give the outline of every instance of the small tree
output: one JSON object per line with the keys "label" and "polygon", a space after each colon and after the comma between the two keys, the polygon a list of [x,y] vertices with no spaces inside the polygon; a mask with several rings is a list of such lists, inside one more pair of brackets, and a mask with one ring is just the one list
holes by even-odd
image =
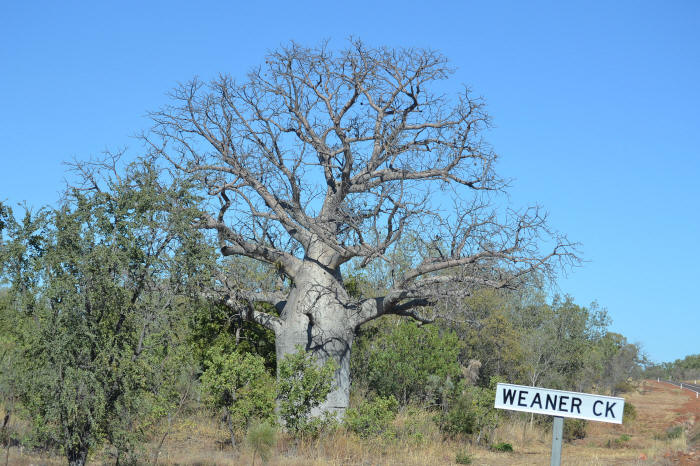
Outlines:
{"label": "small tree", "polygon": [[[201,237],[180,215],[169,210],[176,198],[184,209],[189,195],[176,185],[163,186],[156,183],[157,175],[150,166],[141,166],[99,184],[93,172],[84,172],[86,186],[68,190],[59,209],[43,209],[35,215],[28,211],[23,221],[17,222],[11,215],[5,215],[3,238],[1,280],[9,282],[9,302],[19,317],[16,333],[17,365],[11,375],[21,403],[30,416],[37,435],[48,444],[59,445],[71,466],[85,464],[89,451],[106,440],[119,451],[117,461],[132,453],[139,436],[139,427],[158,415],[165,402],[161,388],[174,385],[181,371],[188,371],[181,358],[173,365],[169,359],[181,353],[173,329],[183,326],[183,292],[195,277],[182,260],[203,253]],[[205,264],[204,256],[193,262]]]}
{"label": "small tree", "polygon": [[629,343],[623,335],[612,332],[607,332],[597,343],[595,350],[601,369],[599,383],[607,388],[613,396],[627,388],[627,379],[637,377],[641,374],[642,366],[644,359],[638,344]]}
{"label": "small tree", "polygon": [[263,358],[254,354],[224,351],[218,346],[210,350],[205,364],[206,368],[201,378],[202,386],[209,395],[207,399],[209,405],[214,408],[224,410],[231,438],[231,446],[236,449],[235,433],[236,429],[247,427],[253,418],[270,421],[274,420],[275,386],[273,377],[266,372]]}

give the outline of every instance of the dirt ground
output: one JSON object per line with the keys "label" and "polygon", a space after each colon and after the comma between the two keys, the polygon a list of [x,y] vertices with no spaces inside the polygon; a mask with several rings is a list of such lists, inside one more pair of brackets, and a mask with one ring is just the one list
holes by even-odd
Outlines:
{"label": "dirt ground", "polygon": [[[636,420],[620,425],[596,422],[588,422],[586,438],[563,445],[562,465],[700,465],[700,399],[692,392],[667,384],[644,380],[633,392],[620,395],[637,410]],[[474,450],[472,464],[487,465],[549,465],[551,450],[551,430],[540,434],[530,433],[521,441],[513,442],[515,452],[507,455],[485,451]],[[503,441],[514,439],[513,432],[506,432]]]}
{"label": "dirt ground", "polygon": [[680,452],[670,457],[673,464],[690,465],[700,465],[700,397],[687,390],[682,390],[688,398],[687,402],[683,405],[679,411],[679,417],[675,420],[678,422],[684,422],[688,423],[688,448],[687,452]]}
{"label": "dirt ground", "polygon": [[[633,404],[637,411],[637,420],[627,426],[622,426],[600,423],[590,423],[587,438],[578,442],[582,443],[605,444],[610,440],[615,444],[615,434],[619,440],[624,435],[630,436],[630,440],[622,443],[623,449],[628,449],[630,454],[621,459],[619,463],[610,458],[612,464],[663,464],[700,465],[700,443],[698,439],[700,427],[700,399],[692,392],[667,384],[650,381],[644,381],[635,392],[622,395],[628,402]],[[668,438],[680,428],[683,434],[678,438]]]}
{"label": "dirt ground", "polygon": [[[700,465],[700,413],[700,400],[692,392],[654,381],[643,381],[634,392],[620,395],[635,407],[637,414],[636,420],[620,425],[596,422],[588,422],[586,438],[563,445],[562,465]],[[507,455],[475,451],[473,464],[484,465],[549,465],[551,446],[551,432],[543,432],[540,437],[529,438],[518,445],[514,444],[515,452]]]}

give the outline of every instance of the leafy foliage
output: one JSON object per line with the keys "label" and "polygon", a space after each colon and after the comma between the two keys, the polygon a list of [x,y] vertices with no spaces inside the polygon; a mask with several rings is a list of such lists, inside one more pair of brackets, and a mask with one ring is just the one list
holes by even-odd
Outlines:
{"label": "leafy foliage", "polygon": [[[123,460],[131,456],[144,428],[165,411],[175,394],[167,388],[176,386],[180,375],[191,367],[177,332],[184,324],[182,309],[195,272],[184,260],[202,252],[198,233],[190,229],[186,216],[187,194],[177,185],[159,186],[151,166],[143,165],[131,170],[126,177],[106,181],[107,189],[75,190],[69,192],[59,210],[44,209],[34,216],[29,210],[21,223],[6,215],[3,221],[8,239],[2,247],[2,276],[9,284],[9,303],[16,311],[14,369],[2,376],[10,381],[24,409],[30,416],[37,440],[47,445],[58,445],[71,464],[83,464],[90,450],[106,441],[116,448]],[[171,211],[175,197],[183,210]]]}
{"label": "leafy foliage", "polygon": [[677,439],[682,437],[685,431],[685,429],[683,425],[676,425],[670,427],[665,430],[664,438],[667,439]]}
{"label": "leafy foliage", "polygon": [[700,354],[689,355],[682,359],[678,359],[672,362],[665,362],[648,366],[645,371],[645,376],[651,378],[659,377],[664,379],[681,380],[700,379]]}
{"label": "leafy foliage", "polygon": [[521,340],[521,333],[516,321],[506,311],[514,305],[515,298],[506,294],[492,290],[481,290],[464,300],[462,305],[465,309],[463,318],[449,324],[464,343],[460,358],[463,363],[470,360],[478,360],[481,364],[477,383],[483,386],[488,386],[490,378],[494,376],[504,376],[511,380],[519,380],[522,376],[522,372],[524,351]]}
{"label": "leafy foliage", "polygon": [[473,460],[473,456],[467,452],[458,452],[456,455],[455,462],[458,464],[472,464]]}
{"label": "leafy foliage", "polygon": [[586,428],[587,426],[587,421],[582,419],[578,419],[566,418],[563,425],[563,437],[564,441],[569,442],[576,440],[585,438],[587,434]]}
{"label": "leafy foliage", "polygon": [[201,302],[190,310],[190,316],[189,340],[196,359],[204,370],[210,348],[219,347],[224,352],[252,353],[263,357],[266,368],[270,371],[274,371],[276,367],[275,345],[273,332],[258,324],[242,319],[239,313],[235,313],[231,308],[220,303],[212,302]]}
{"label": "leafy foliage", "polygon": [[476,386],[465,387],[463,391],[457,395],[455,400],[451,404],[450,409],[436,415],[436,421],[446,435],[453,437],[459,435],[473,435],[477,443],[481,441],[488,441],[493,430],[497,426],[500,414],[492,405],[495,398],[495,386],[499,379],[493,378],[490,389]]}
{"label": "leafy foliage", "polygon": [[629,343],[620,335],[608,331],[610,321],[605,310],[599,308],[595,302],[588,307],[576,305],[570,296],[556,296],[548,303],[544,294],[531,285],[516,292],[505,293],[486,290],[476,293],[465,302],[467,320],[463,323],[448,323],[467,344],[460,358],[461,362],[472,359],[481,363],[478,385],[486,386],[492,376],[501,376],[512,382],[569,390],[586,391],[594,388],[613,393],[625,386],[628,380],[638,376],[645,360],[637,344]]}
{"label": "leafy foliage", "polygon": [[277,389],[278,411],[279,415],[287,429],[294,434],[308,434],[315,435],[331,419],[319,417],[312,417],[312,410],[320,405],[331,390],[333,377],[336,369],[333,360],[328,360],[325,365],[319,367],[313,355],[305,352],[303,348],[299,347],[296,353],[290,353],[280,362],[278,370],[278,385]]}
{"label": "leafy foliage", "polygon": [[505,442],[499,442],[494,444],[489,448],[493,451],[500,452],[513,452],[513,448],[512,444]]}
{"label": "leafy foliage", "polygon": [[208,395],[206,399],[209,405],[217,409],[223,409],[226,413],[229,427],[233,437],[235,429],[247,427],[253,418],[270,422],[274,422],[275,382],[266,370],[263,358],[254,354],[225,351],[222,347],[218,346],[211,349],[208,353],[208,358],[205,363],[206,369],[200,379],[204,390]]}
{"label": "leafy foliage", "polygon": [[627,401],[624,406],[623,411],[623,424],[628,425],[635,421],[637,418],[637,410],[635,406],[631,402]]}
{"label": "leafy foliage", "polygon": [[355,380],[381,396],[387,397],[394,396],[403,407],[411,401],[435,403],[439,395],[436,387],[457,379],[460,373],[458,358],[462,345],[454,332],[431,325],[420,326],[413,321],[395,321],[376,326],[366,332],[359,338],[352,356],[351,365]]}
{"label": "leafy foliage", "polygon": [[347,429],[365,438],[378,435],[386,431],[392,421],[396,416],[398,408],[398,401],[391,395],[388,397],[382,397],[378,396],[370,400],[363,400],[357,407],[349,408],[346,412],[344,421]]}

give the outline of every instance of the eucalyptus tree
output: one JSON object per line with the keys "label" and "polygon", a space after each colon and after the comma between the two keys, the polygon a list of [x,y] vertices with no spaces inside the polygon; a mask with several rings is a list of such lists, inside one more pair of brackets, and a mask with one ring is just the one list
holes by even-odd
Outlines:
{"label": "eucalyptus tree", "polygon": [[[269,286],[231,287],[222,296],[232,307],[245,303],[244,316],[274,331],[278,361],[301,345],[321,360],[336,360],[335,387],[323,408],[341,412],[347,407],[350,381],[349,356],[356,330],[364,323],[389,313],[427,321],[435,316],[426,311],[441,298],[463,296],[480,287],[508,287],[533,270],[550,272],[562,262],[576,261],[572,243],[549,229],[544,214],[537,206],[516,211],[501,209],[506,182],[495,173],[496,155],[481,136],[490,121],[482,101],[465,88],[451,95],[446,89],[452,71],[445,57],[433,50],[373,48],[352,40],[344,50],[334,51],[326,43],[311,49],[293,43],[272,52],[240,82],[225,74],[207,83],[197,79],[175,88],[169,105],[152,114],[155,126],[143,137],[156,157],[166,159],[177,172],[190,178],[210,198],[197,220],[199,226],[216,232],[222,256],[245,256],[269,265],[280,279]],[[351,262],[361,268],[382,264],[388,286],[377,296],[353,297],[344,286],[344,267]],[[400,265],[395,259],[408,256],[400,248],[410,242],[409,261]],[[277,310],[269,313],[257,303],[268,303]]]}

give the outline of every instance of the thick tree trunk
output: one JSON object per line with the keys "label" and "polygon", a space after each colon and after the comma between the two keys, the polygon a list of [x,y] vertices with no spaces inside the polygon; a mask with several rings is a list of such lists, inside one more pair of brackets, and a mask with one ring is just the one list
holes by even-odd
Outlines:
{"label": "thick tree trunk", "polygon": [[320,364],[324,364],[328,359],[334,360],[337,365],[333,387],[325,402],[311,414],[318,415],[325,411],[331,411],[341,419],[349,403],[350,381],[350,352],[354,336],[354,328],[348,303],[348,297],[339,277],[326,269],[307,262],[305,269],[296,277],[294,287],[282,312],[280,325],[276,330],[276,353],[279,362],[285,355],[297,352],[297,346],[312,353]]}
{"label": "thick tree trunk", "polygon": [[312,353],[321,365],[325,364],[328,359],[333,359],[337,366],[332,389],[324,403],[311,414],[316,415],[328,410],[334,412],[341,419],[349,403],[350,381],[350,354],[354,333],[344,322],[331,322],[327,320],[313,323],[305,316],[303,317],[285,321],[276,336],[276,353],[279,362],[288,354],[295,353],[298,346]]}

